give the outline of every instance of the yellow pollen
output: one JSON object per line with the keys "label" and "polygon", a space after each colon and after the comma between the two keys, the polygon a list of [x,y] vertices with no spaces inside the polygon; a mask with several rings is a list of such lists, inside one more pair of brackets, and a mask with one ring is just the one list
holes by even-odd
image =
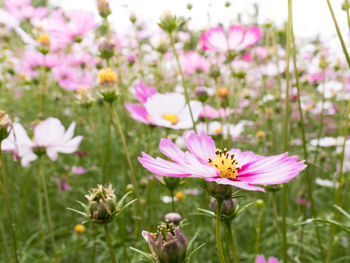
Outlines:
{"label": "yellow pollen", "polygon": [[147,115],[146,118],[148,120],[152,119],[152,116],[151,115]]}
{"label": "yellow pollen", "polygon": [[313,105],[310,104],[306,106],[306,110],[309,111],[313,109]]}
{"label": "yellow pollen", "polygon": [[228,153],[225,147],[224,151],[220,150],[221,149],[216,149],[215,153],[216,157],[216,159],[212,160],[208,157],[208,161],[211,166],[216,168],[220,171],[220,175],[219,176],[223,178],[234,179],[236,178],[238,174],[237,170],[241,169],[239,168],[241,167],[237,167],[238,163],[234,157],[236,155]]}
{"label": "yellow pollen", "polygon": [[45,34],[41,34],[38,38],[37,40],[40,45],[44,45],[49,46],[50,44],[50,39],[49,35]]}
{"label": "yellow pollen", "polygon": [[223,129],[223,127],[219,126],[221,127],[219,127],[215,129],[215,133],[219,134],[222,133]]}
{"label": "yellow pollen", "polygon": [[100,70],[98,74],[99,84],[102,84],[106,82],[117,82],[117,77],[115,73],[109,68],[105,69]]}
{"label": "yellow pollen", "polygon": [[179,120],[178,116],[174,114],[163,114],[163,119],[170,121],[173,125],[177,124]]}

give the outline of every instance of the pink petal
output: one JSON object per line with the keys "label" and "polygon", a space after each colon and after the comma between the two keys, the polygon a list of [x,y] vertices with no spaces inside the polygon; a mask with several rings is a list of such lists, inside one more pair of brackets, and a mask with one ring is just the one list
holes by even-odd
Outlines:
{"label": "pink petal", "polygon": [[228,45],[230,50],[237,50],[239,46],[240,43],[242,42],[244,34],[244,27],[240,25],[233,25],[229,28],[228,33]]}
{"label": "pink petal", "polygon": [[225,52],[228,48],[227,44],[227,40],[223,29],[221,26],[217,26],[210,29],[206,32],[201,35],[201,39],[203,47],[204,50],[208,50]]}
{"label": "pink petal", "polygon": [[198,158],[204,163],[208,163],[208,158],[215,159],[215,144],[213,140],[210,136],[208,136],[203,132],[202,131],[200,135],[195,135],[197,134],[193,133],[187,138],[186,145],[189,150]]}
{"label": "pink petal", "polygon": [[268,259],[268,263],[278,263],[278,259],[274,257],[271,257]]}
{"label": "pink petal", "polygon": [[266,261],[264,255],[257,255],[255,263],[266,263]]}
{"label": "pink petal", "polygon": [[160,151],[169,158],[175,162],[183,162],[185,157],[185,153],[176,145],[173,143],[171,139],[168,139],[162,138],[159,145]]}
{"label": "pink petal", "polygon": [[252,26],[248,28],[244,36],[244,37],[243,41],[239,44],[238,49],[238,50],[242,50],[247,48],[255,44],[260,40],[262,36],[262,32],[260,28]]}
{"label": "pink petal", "polygon": [[227,178],[215,177],[217,178],[206,178],[207,181],[213,181],[217,183],[217,184],[221,184],[230,185],[240,188],[251,191],[261,191],[265,192],[265,189],[261,187],[256,186],[243,181],[229,179]]}
{"label": "pink petal", "polygon": [[137,121],[142,122],[147,124],[152,123],[146,118],[148,117],[148,113],[146,109],[140,105],[136,104],[125,104],[125,106],[128,111],[131,115],[131,117]]}

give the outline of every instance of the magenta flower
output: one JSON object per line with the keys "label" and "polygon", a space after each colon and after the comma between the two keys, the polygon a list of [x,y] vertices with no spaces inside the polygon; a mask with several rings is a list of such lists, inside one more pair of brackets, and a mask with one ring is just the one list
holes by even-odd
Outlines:
{"label": "magenta flower", "polygon": [[46,153],[52,161],[56,161],[58,157],[58,152],[67,154],[74,153],[79,146],[83,138],[81,135],[73,138],[75,126],[75,121],[70,125],[67,131],[58,119],[50,117],[41,122],[34,127],[34,135],[32,141],[28,136],[24,128],[19,123],[15,123],[13,129],[10,134],[9,137],[2,141],[2,150],[13,152],[15,156],[20,157],[22,166],[28,166],[30,162],[36,160],[41,153]]}
{"label": "magenta flower", "polygon": [[269,257],[268,261],[267,262],[264,256],[265,255],[257,255],[255,263],[278,263],[278,259],[274,257]]}
{"label": "magenta flower", "polygon": [[256,184],[261,185],[282,184],[290,180],[299,174],[306,166],[303,161],[297,161],[298,156],[288,156],[288,153],[268,157],[256,155],[252,152],[243,152],[238,149],[224,150],[216,149],[213,139],[202,132],[199,136],[193,133],[187,138],[186,145],[189,151],[184,152],[169,139],[162,138],[159,146],[162,153],[171,159],[171,161],[158,157],[155,159],[143,152],[141,157],[138,158],[139,162],[148,170],[153,173],[158,175],[174,177],[190,177],[203,178],[208,181],[215,182],[219,184],[231,185],[242,189],[256,191],[254,190],[265,191],[264,188],[256,186]]}
{"label": "magenta flower", "polygon": [[221,26],[214,27],[210,29],[201,35],[201,42],[204,50],[209,50],[218,52],[237,51],[243,50],[255,44],[259,41],[262,36],[262,32],[260,28],[252,26],[245,30],[243,26],[239,25],[233,25],[229,28],[227,36]]}

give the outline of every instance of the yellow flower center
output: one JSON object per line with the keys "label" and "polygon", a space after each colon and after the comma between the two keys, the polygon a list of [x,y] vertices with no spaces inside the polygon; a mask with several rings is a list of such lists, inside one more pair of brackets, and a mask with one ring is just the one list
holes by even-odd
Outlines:
{"label": "yellow flower center", "polygon": [[100,70],[98,74],[99,84],[102,84],[106,82],[112,82],[116,83],[117,81],[117,77],[115,73],[109,68],[105,69]]}
{"label": "yellow flower center", "polygon": [[216,159],[212,160],[209,157],[208,160],[209,164],[213,167],[217,168],[220,172],[219,176],[223,178],[234,179],[236,178],[238,174],[237,170],[241,169],[239,168],[241,167],[237,167],[238,163],[234,157],[234,154],[230,154],[225,147],[224,151],[220,150],[221,149],[216,149],[215,156],[216,154]]}
{"label": "yellow flower center", "polygon": [[223,129],[223,127],[219,126],[221,127],[219,127],[215,129],[215,133],[220,134],[222,133]]}
{"label": "yellow flower center", "polygon": [[174,114],[163,114],[163,119],[170,121],[173,125],[177,124],[179,120],[178,116]]}
{"label": "yellow flower center", "polygon": [[264,138],[265,136],[266,135],[264,131],[259,131],[256,133],[256,137],[260,139]]}
{"label": "yellow flower center", "polygon": [[179,200],[180,201],[184,199],[185,198],[185,194],[182,192],[177,192],[175,195],[178,201]]}
{"label": "yellow flower center", "polygon": [[49,35],[45,34],[41,34],[38,38],[37,40],[40,45],[44,45],[49,46],[50,44],[50,39]]}
{"label": "yellow flower center", "polygon": [[229,89],[225,88],[219,88],[217,92],[219,97],[228,97],[229,93]]}

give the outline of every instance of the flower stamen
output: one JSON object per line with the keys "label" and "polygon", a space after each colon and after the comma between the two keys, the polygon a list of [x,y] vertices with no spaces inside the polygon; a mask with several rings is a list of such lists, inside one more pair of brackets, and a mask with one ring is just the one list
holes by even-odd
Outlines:
{"label": "flower stamen", "polygon": [[216,159],[212,160],[209,158],[208,159],[209,164],[213,167],[217,168],[220,172],[219,176],[223,178],[234,179],[236,178],[238,174],[237,170],[241,168],[237,166],[238,164],[237,160],[234,158],[235,154],[231,154],[227,151],[226,147],[223,152],[221,149],[216,149],[215,153],[216,157]]}
{"label": "flower stamen", "polygon": [[170,121],[173,125],[177,124],[179,120],[178,116],[175,114],[163,114],[163,119]]}

